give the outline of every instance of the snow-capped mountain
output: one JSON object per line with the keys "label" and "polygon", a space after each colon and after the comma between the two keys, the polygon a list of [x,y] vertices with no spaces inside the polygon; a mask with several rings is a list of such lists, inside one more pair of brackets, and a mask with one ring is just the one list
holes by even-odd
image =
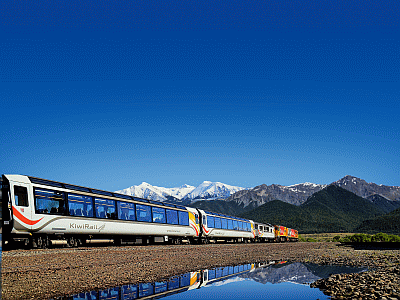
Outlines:
{"label": "snow-capped mountain", "polygon": [[205,181],[202,183],[192,191],[186,195],[183,199],[192,201],[201,200],[226,199],[231,195],[241,190],[244,190],[245,188],[233,186],[218,182]]}
{"label": "snow-capped mountain", "polygon": [[364,180],[350,175],[346,175],[346,176],[332,183],[337,185],[354,193],[359,196],[367,199],[372,196],[376,194],[393,201],[400,201],[400,186],[387,186],[382,184],[378,185],[374,183],[368,183]]}
{"label": "snow-capped mountain", "polygon": [[244,190],[234,194],[227,199],[227,201],[234,201],[241,205],[245,207],[249,205],[253,205],[255,207],[262,205],[270,201],[275,200],[280,200],[292,204],[299,205],[305,202],[309,196],[321,190],[327,186],[322,184],[317,184],[306,182],[307,183],[302,183],[288,186],[284,186],[276,184],[268,185],[264,184],[253,188],[254,189]]}
{"label": "snow-capped mountain", "polygon": [[232,194],[245,188],[228,185],[218,182],[205,181],[197,187],[196,187],[185,184],[180,187],[168,188],[153,186],[151,184],[144,182],[139,185],[135,185],[125,189],[117,191],[115,192],[137,197],[159,201],[164,201],[188,203],[193,201],[202,200],[223,199],[227,198]]}
{"label": "snow-capped mountain", "polygon": [[185,184],[180,187],[169,188],[153,186],[148,183],[144,182],[139,185],[135,185],[128,188],[121,190],[115,192],[119,193],[129,195],[141,198],[149,199],[159,201],[168,201],[176,199],[180,200],[186,195],[196,188],[196,187]]}

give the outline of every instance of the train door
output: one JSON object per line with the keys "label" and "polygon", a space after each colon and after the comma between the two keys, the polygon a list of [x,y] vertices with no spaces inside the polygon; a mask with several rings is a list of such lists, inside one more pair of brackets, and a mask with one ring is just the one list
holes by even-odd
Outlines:
{"label": "train door", "polygon": [[[0,198],[1,208],[0,217],[1,221],[0,228],[0,233],[7,235],[7,234],[11,232],[12,225],[11,212],[11,203],[9,203],[9,183],[6,177],[1,175],[0,180]],[[7,238],[3,238],[3,240],[7,240]]]}
{"label": "train door", "polygon": [[13,220],[14,229],[24,231],[31,229],[32,225],[32,214],[33,202],[31,188],[30,184],[18,182],[10,182],[10,187],[11,201]]}

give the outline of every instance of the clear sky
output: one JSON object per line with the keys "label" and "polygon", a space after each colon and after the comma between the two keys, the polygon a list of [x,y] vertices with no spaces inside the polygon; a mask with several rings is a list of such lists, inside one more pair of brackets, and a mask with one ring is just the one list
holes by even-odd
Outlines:
{"label": "clear sky", "polygon": [[384,185],[400,185],[400,135],[400,6],[398,1],[309,1],[303,0],[281,1],[189,1],[90,1],[72,0],[27,1],[0,1],[0,90],[1,118],[0,172],[4,174],[23,174],[107,190],[116,190],[146,182],[156,186],[173,187],[185,184],[198,185],[205,179],[245,187],[274,183],[288,185],[304,182],[329,183],[349,175]]}

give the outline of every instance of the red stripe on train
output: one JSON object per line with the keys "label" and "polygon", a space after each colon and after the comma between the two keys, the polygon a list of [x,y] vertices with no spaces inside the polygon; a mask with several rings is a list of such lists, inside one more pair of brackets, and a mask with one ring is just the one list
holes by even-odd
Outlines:
{"label": "red stripe on train", "polygon": [[24,216],[13,206],[13,213],[15,217],[24,223],[28,225],[34,225],[36,224],[44,218],[42,217],[41,219],[34,221],[28,219]]}

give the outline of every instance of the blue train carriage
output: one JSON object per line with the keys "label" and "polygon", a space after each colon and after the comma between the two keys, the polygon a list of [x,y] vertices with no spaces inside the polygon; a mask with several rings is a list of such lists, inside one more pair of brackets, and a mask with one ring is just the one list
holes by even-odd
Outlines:
{"label": "blue train carriage", "polygon": [[244,265],[231,266],[212,268],[214,269],[207,269],[202,271],[202,278],[200,286],[201,287],[217,282],[227,280],[230,278],[247,273],[252,272],[254,271],[256,267],[255,264],[242,264]]}
{"label": "blue train carriage", "polygon": [[273,242],[275,239],[274,226],[270,224],[266,224],[255,222],[254,221],[254,225],[256,234],[256,241],[259,242]]}
{"label": "blue train carriage", "polygon": [[255,240],[254,222],[243,218],[235,217],[226,215],[202,210],[198,209],[202,218],[201,226],[202,232],[202,243],[215,243],[220,241],[229,242],[251,242]]}
{"label": "blue train carriage", "polygon": [[64,244],[68,246],[77,246],[84,243],[105,242],[112,242],[118,244],[128,244],[162,242],[168,242],[178,244],[184,242],[190,243],[200,239],[199,213],[196,209],[134,197],[130,196],[31,177],[19,175],[2,175],[2,186],[4,233],[4,240],[8,243],[12,241],[20,241],[29,246],[43,248],[56,244]]}

